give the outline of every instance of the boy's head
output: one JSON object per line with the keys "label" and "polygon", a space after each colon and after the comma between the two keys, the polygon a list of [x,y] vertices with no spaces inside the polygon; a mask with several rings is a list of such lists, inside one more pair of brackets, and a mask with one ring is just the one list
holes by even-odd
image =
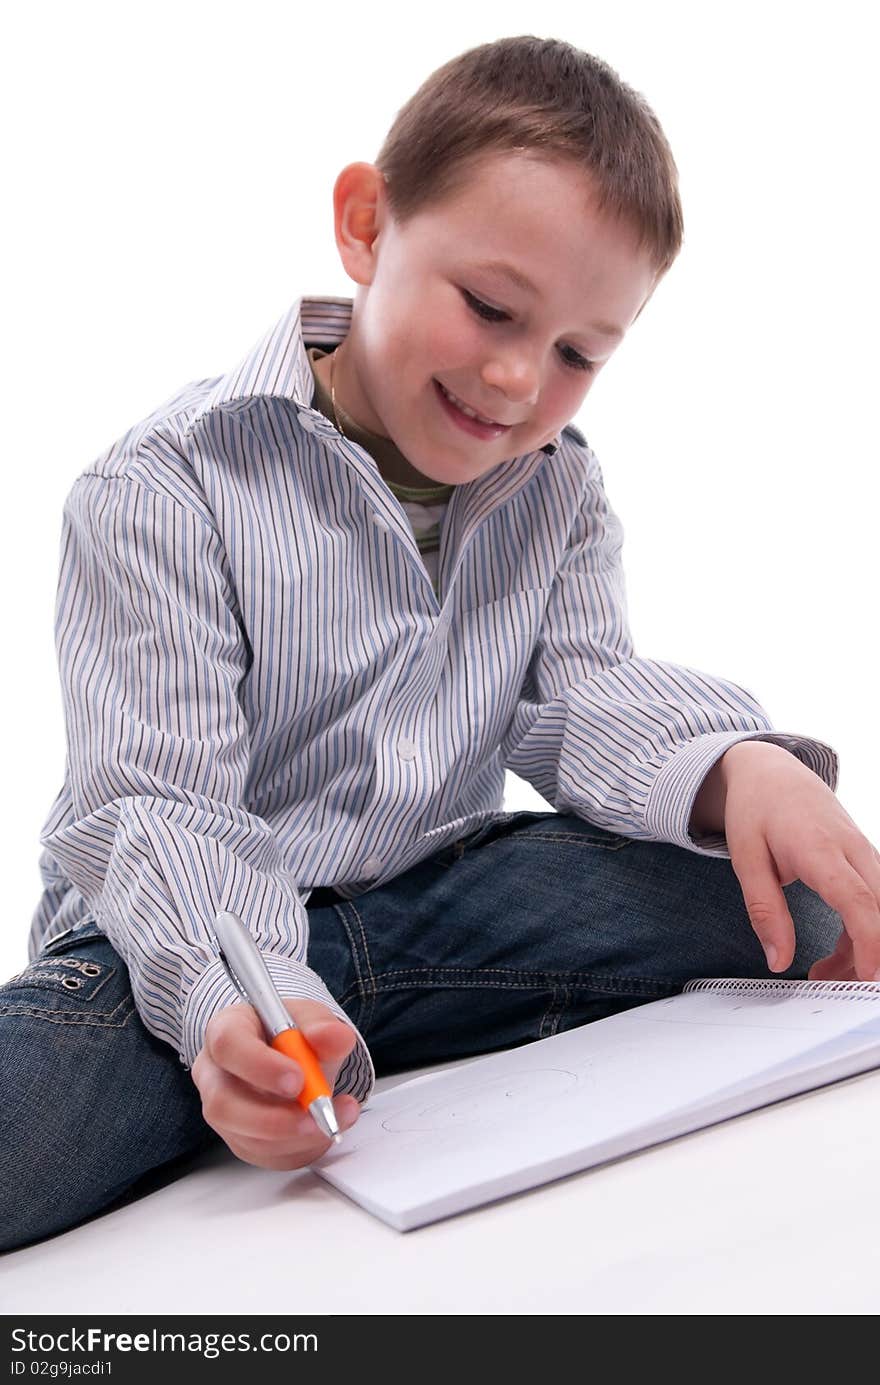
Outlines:
{"label": "boy's head", "polygon": [[[363,427],[392,438],[414,467],[433,481],[463,484],[506,460],[544,446],[577,413],[592,382],[681,248],[682,222],[675,164],[658,122],[642,98],[623,84],[606,64],[559,41],[511,37],[471,50],[435,71],[398,114],[374,164],[352,163],[337,178],[334,194],[336,237],[345,270],[357,285],[350,333],[335,355],[334,382],[338,403]],[[461,413],[449,395],[494,425],[489,427]]]}

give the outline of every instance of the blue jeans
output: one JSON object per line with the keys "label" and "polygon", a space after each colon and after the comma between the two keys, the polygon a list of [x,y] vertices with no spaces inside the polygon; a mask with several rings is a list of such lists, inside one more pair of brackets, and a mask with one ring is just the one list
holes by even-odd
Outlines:
{"label": "blue jeans", "polygon": [[[380,1074],[526,1043],[675,992],[692,976],[768,975],[731,863],[670,845],[626,839],[569,815],[544,812],[501,812],[482,828],[384,885],[346,901],[324,888],[309,899],[309,962],[361,1031]],[[93,922],[87,921],[46,948],[40,958],[0,990],[0,1249],[11,1249],[64,1230],[180,1176],[218,1137],[203,1120],[199,1092],[174,1050],[147,1031],[136,1012],[125,964]],[[812,962],[832,950],[842,924],[839,916],[800,881],[784,888],[799,940],[789,976],[804,976]]]}

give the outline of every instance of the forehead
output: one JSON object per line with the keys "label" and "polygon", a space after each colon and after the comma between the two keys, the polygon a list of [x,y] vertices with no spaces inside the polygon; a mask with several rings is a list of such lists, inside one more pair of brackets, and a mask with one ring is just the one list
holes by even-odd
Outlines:
{"label": "forehead", "polygon": [[463,167],[447,194],[427,204],[413,219],[425,236],[457,238],[486,247],[486,258],[504,258],[504,248],[525,253],[554,243],[561,255],[567,250],[580,258],[588,244],[605,250],[615,247],[632,256],[638,253],[638,238],[633,227],[599,210],[597,186],[589,171],[564,158],[546,158],[527,151],[493,152],[480,155]]}
{"label": "forehead", "polygon": [[498,219],[501,211],[517,207],[528,210],[530,198],[537,194],[549,199],[554,207],[565,204],[570,211],[577,209],[587,215],[593,210],[596,199],[595,186],[588,172],[570,161],[545,157],[524,151],[489,151],[473,157],[454,173],[449,190],[425,206],[425,215],[453,222],[460,222],[474,216]]}

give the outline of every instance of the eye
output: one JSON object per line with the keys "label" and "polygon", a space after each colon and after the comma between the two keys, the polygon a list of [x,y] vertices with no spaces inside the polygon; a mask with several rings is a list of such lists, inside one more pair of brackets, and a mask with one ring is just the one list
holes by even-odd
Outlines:
{"label": "eye", "polygon": [[[572,348],[566,347],[562,349],[563,359],[567,366],[574,369],[589,372],[595,371],[595,363],[582,356]],[[568,356],[564,353],[570,353]]]}
{"label": "eye", "polygon": [[508,315],[501,310],[495,309],[468,291],[461,289],[462,294],[466,302],[474,313],[485,320],[496,322],[507,320]]}
{"label": "eye", "polygon": [[[509,320],[509,315],[501,310],[492,307],[467,290],[462,289],[461,293],[468,306],[475,314],[485,321],[494,322],[500,322]],[[592,372],[595,368],[595,364],[570,347],[563,347],[560,353],[565,364],[568,368],[581,371]]]}

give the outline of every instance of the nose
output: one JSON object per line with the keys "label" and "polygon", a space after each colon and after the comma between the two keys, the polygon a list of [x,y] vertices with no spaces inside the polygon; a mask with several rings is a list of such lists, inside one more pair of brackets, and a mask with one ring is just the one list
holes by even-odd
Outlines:
{"label": "nose", "polygon": [[500,390],[512,403],[523,405],[534,404],[538,398],[540,383],[538,371],[534,363],[523,352],[512,352],[504,356],[495,356],[484,364],[481,373],[481,378],[487,387]]}

